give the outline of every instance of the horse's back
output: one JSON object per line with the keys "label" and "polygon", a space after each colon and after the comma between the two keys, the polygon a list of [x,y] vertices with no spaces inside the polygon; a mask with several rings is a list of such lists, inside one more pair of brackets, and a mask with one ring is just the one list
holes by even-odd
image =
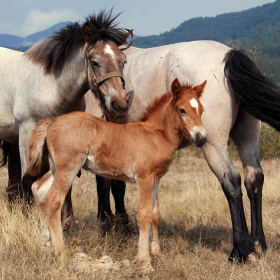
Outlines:
{"label": "horse's back", "polygon": [[223,132],[226,136],[222,139],[227,139],[226,135],[228,135],[236,117],[238,110],[238,103],[233,93],[228,90],[226,81],[224,75],[224,56],[231,49],[220,43],[213,41],[193,41],[146,49],[140,49],[127,55],[127,59],[128,63],[125,67],[125,71],[126,89],[134,91],[134,101],[129,113],[129,121],[138,119],[140,115],[154,99],[171,90],[171,83],[176,77],[183,84],[201,84],[204,80],[208,80],[201,98],[205,111],[202,115],[203,121],[208,131],[216,131],[219,127],[224,127]]}

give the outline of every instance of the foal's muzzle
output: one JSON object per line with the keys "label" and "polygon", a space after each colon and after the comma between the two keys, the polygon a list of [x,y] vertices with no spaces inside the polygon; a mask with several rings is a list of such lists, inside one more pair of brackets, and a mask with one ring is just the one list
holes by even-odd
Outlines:
{"label": "foal's muzzle", "polygon": [[192,130],[191,133],[192,140],[197,147],[200,147],[204,145],[207,140],[207,134],[205,130],[206,129],[202,129],[196,128]]}

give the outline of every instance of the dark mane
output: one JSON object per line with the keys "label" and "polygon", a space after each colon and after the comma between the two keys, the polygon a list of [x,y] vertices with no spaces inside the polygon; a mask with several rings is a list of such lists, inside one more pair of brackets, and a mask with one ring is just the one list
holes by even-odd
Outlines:
{"label": "dark mane", "polygon": [[156,99],[155,99],[153,103],[147,107],[146,111],[142,116],[140,119],[141,123],[143,121],[146,121],[149,117],[151,115],[159,108],[165,103],[168,101],[169,101],[173,94],[171,93],[173,92],[170,92],[166,93],[160,97]]}
{"label": "dark mane", "polygon": [[58,31],[53,33],[51,37],[44,39],[36,44],[25,52],[25,55],[35,63],[42,64],[44,71],[49,74],[55,73],[63,68],[65,61],[69,52],[69,49],[78,44],[82,45],[84,41],[82,35],[82,29],[79,23],[71,23],[66,26],[62,28]]}
{"label": "dark mane", "polygon": [[[85,43],[83,35],[83,25],[81,25],[77,22],[69,24],[58,31],[54,32],[52,36],[39,42],[25,52],[25,55],[35,63],[40,64],[43,66],[45,72],[49,74],[53,74],[61,71],[62,70],[70,50],[74,47],[78,46],[82,47]],[[114,23],[115,19],[120,15],[112,16],[112,9],[108,12],[102,11],[97,15],[88,16],[84,25],[87,25],[90,29],[90,36],[88,42],[93,45],[100,40],[107,41],[105,40],[110,40],[114,42],[118,45],[125,44],[127,31],[115,26],[119,23]]]}
{"label": "dark mane", "polygon": [[101,11],[97,16],[95,15],[87,17],[86,20],[85,24],[89,26],[91,31],[91,35],[88,42],[92,45],[93,45],[98,41],[112,41],[118,45],[119,46],[125,44],[127,38],[128,30],[121,28],[116,27],[119,23],[120,22],[115,22],[116,18],[122,13],[120,13],[114,16],[112,16],[112,9],[111,9],[106,13],[105,11]]}

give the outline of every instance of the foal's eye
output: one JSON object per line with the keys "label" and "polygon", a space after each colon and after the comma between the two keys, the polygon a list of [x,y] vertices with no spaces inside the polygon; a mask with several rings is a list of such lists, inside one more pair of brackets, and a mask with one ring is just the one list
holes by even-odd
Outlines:
{"label": "foal's eye", "polygon": [[179,113],[183,115],[184,114],[186,114],[186,112],[183,108],[179,108]]}
{"label": "foal's eye", "polygon": [[99,67],[99,64],[97,62],[93,61],[91,61],[92,68],[93,67]]}

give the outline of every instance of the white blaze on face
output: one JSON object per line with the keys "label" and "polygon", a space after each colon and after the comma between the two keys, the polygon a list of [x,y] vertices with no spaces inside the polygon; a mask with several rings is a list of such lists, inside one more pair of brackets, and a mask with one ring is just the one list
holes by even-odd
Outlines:
{"label": "white blaze on face", "polygon": [[115,62],[115,54],[110,45],[107,44],[104,50],[104,53],[110,55],[113,61]]}
{"label": "white blaze on face", "polygon": [[199,113],[198,110],[198,105],[199,107],[197,100],[193,98],[190,100],[190,102],[191,106],[197,110],[197,113]]}

